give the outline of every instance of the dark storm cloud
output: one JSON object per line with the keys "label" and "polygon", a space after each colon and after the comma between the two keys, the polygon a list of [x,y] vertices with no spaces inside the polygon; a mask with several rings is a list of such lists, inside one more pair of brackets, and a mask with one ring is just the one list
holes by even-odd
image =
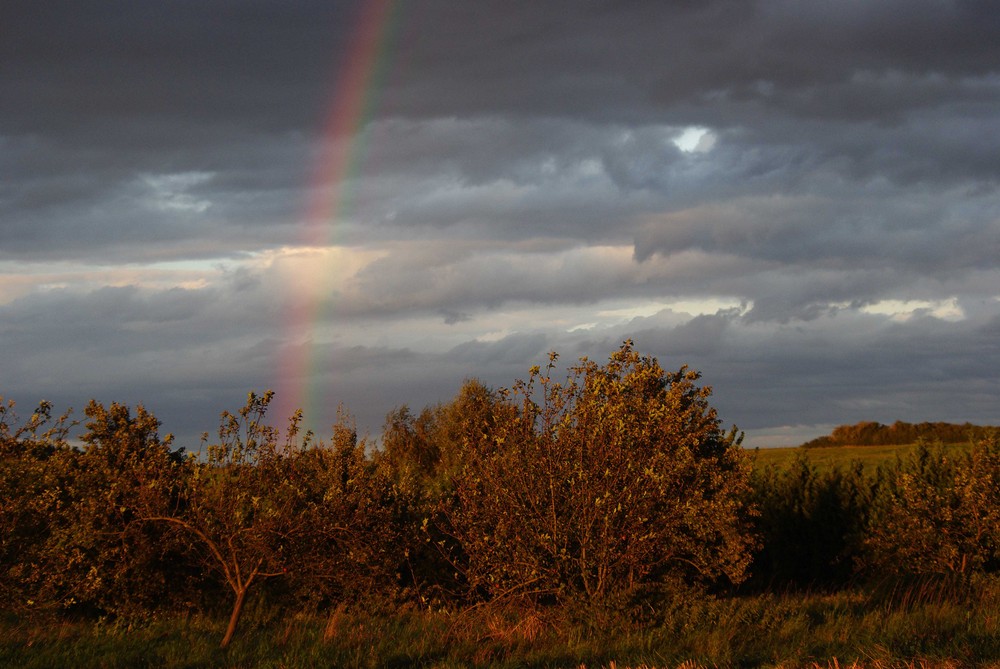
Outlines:
{"label": "dark storm cloud", "polygon": [[4,39],[5,77],[16,86],[20,97],[5,121],[26,132],[41,130],[77,141],[98,139],[101,131],[113,131],[102,139],[112,144],[129,137],[128,131],[151,130],[146,139],[155,148],[186,136],[191,140],[216,123],[234,133],[252,128],[261,133],[296,127],[309,120],[310,101],[328,92],[316,82],[328,75],[335,54],[341,53],[356,8],[346,3],[298,2],[291,6],[270,2],[176,2],[150,5],[127,2],[82,3],[57,1],[44,3],[17,3],[5,11],[5,22],[10,28]]}
{"label": "dark storm cloud", "polygon": [[[442,119],[437,125],[388,127],[368,163],[377,174],[401,165],[411,174],[427,162],[441,178],[457,172],[465,185],[534,179],[541,164],[559,170],[596,158],[610,184],[627,194],[644,193],[648,210],[674,209],[699,197],[794,190],[821,177],[863,183],[875,177],[916,185],[973,179],[987,189],[996,186],[994,110],[999,96],[995,13],[981,3],[906,2],[852,3],[850,9],[772,2],[644,3],[483,3],[461,8],[448,1],[401,6],[378,110],[389,118]],[[14,29],[2,45],[4,89],[12,92],[0,113],[0,132],[7,150],[2,211],[13,231],[5,251],[104,245],[115,239],[122,247],[185,237],[252,248],[288,242],[294,234],[279,225],[298,215],[325,107],[335,101],[336,74],[347,58],[357,3],[180,3],[154,7],[127,3],[21,3],[8,11]],[[208,209],[187,221],[174,209],[172,226],[158,222],[158,212],[145,212],[146,225],[136,225],[133,198],[142,175],[213,174],[199,190]],[[571,236],[621,222],[622,209],[599,212],[601,221],[587,222],[595,202],[566,212],[579,188],[547,203],[555,211],[527,213],[532,227]],[[419,207],[412,218],[396,216],[396,225],[454,225],[478,218],[484,227],[507,230],[525,211],[491,212],[480,203]],[[693,166],[655,127],[703,123],[720,131],[719,149]],[[614,144],[602,125],[640,125]],[[237,237],[232,229],[256,224],[273,229]],[[482,121],[448,123],[448,119],[501,119],[479,136]],[[609,210],[622,206],[609,193],[598,191]]]}
{"label": "dark storm cloud", "polygon": [[[703,368],[727,420],[755,428],[873,420],[989,420],[999,394],[997,287],[1000,274],[1000,12],[987,1],[886,0],[828,3],[787,0],[708,0],[703,2],[432,0],[394,4],[394,26],[380,53],[383,68],[358,137],[324,137],[326,118],[347,93],[338,79],[351,58],[361,2],[222,0],[157,3],[14,1],[0,11],[0,337],[4,346],[0,392],[82,406],[81,397],[146,402],[176,430],[212,430],[216,411],[238,405],[247,389],[266,386],[287,353],[314,340],[291,329],[289,304],[306,285],[333,271],[338,281],[320,296],[315,341],[323,341],[323,395],[362,409],[361,423],[376,429],[390,405],[447,399],[468,375],[507,385],[552,350],[602,359],[627,336],[664,359]],[[311,260],[295,252],[325,152],[353,141],[364,149],[353,164],[332,242],[348,250]],[[739,307],[663,310],[645,318],[600,314],[675,301],[716,300]],[[677,146],[687,125],[707,131],[699,146]]]}
{"label": "dark storm cloud", "polygon": [[[728,253],[817,268],[866,269],[876,260],[898,270],[934,274],[965,268],[992,267],[1000,247],[1000,220],[996,219],[1000,198],[977,198],[961,193],[938,194],[938,198],[914,192],[906,198],[857,197],[851,200],[803,196],[787,197],[743,198],[669,214],[650,221],[640,233],[636,246],[637,257],[646,258],[655,252],[675,252],[694,248],[708,252]],[[961,248],[962,253],[949,252]]]}
{"label": "dark storm cloud", "polygon": [[[513,113],[606,121],[687,123],[703,121],[706,110],[722,125],[743,124],[755,107],[794,116],[884,121],[923,107],[991,102],[996,97],[976,79],[993,75],[1000,56],[998,16],[989,2],[887,1],[825,6],[821,3],[720,1],[704,2],[480,2],[462,7],[440,0],[401,5],[392,45],[395,70],[389,71],[380,109],[385,114],[415,117],[486,116]],[[137,128],[161,129],[143,138],[150,148],[163,148],[184,139],[193,146],[209,132],[225,137],[251,130],[262,135],[313,128],[347,53],[359,3],[218,2],[135,3],[18,3],[4,13],[10,29],[2,48],[5,83],[19,94],[5,108],[4,125],[15,134],[52,134],[73,142],[128,143]]]}
{"label": "dark storm cloud", "polygon": [[[17,3],[4,9],[5,36],[0,43],[0,80],[5,91],[0,113],[0,136],[4,150],[0,204],[7,239],[0,254],[51,258],[61,250],[78,256],[99,255],[109,244],[127,258],[144,254],[138,247],[201,238],[217,248],[260,248],[262,234],[269,246],[291,238],[291,233],[236,233],[255,223],[275,226],[296,216],[316,128],[321,123],[337,62],[357,8],[338,3],[180,2],[166,4],[49,2]],[[204,207],[163,209],[145,179],[192,173],[212,174],[210,186],[194,187],[188,196]],[[198,256],[182,246],[171,254],[176,257]]]}
{"label": "dark storm cloud", "polygon": [[[389,94],[396,107],[433,115],[520,112],[531,114],[648,121],[652,116],[692,122],[690,107],[713,101],[722,119],[733,106],[758,105],[831,116],[830,106],[801,108],[795,98],[812,89],[848,84],[858,74],[892,72],[972,76],[991,74],[1000,51],[994,38],[1000,28],[994,9],[987,2],[851,2],[848,6],[790,2],[751,2],[723,0],[711,2],[610,2],[482,3],[458,9],[448,2],[426,3],[408,15],[413,27],[403,48],[411,84]],[[870,113],[852,115],[882,118],[893,110],[869,104]],[[433,86],[436,96],[420,96],[420,84]],[[908,107],[906,99],[886,98],[898,108]],[[866,98],[844,101],[853,107]]]}

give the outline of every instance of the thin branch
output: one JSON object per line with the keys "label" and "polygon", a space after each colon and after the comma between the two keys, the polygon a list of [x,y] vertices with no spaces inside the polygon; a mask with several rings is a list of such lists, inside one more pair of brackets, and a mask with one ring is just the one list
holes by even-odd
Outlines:
{"label": "thin branch", "polygon": [[227,582],[235,590],[241,587],[239,581],[234,578],[227,562],[217,544],[204,532],[190,523],[181,519],[167,516],[153,516],[140,519],[144,521],[158,521],[176,524],[199,537],[205,544],[221,566]]}

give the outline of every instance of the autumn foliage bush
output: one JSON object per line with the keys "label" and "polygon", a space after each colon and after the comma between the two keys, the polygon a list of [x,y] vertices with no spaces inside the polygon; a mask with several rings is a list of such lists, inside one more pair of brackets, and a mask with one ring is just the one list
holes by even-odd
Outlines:
{"label": "autumn foliage bush", "polygon": [[508,388],[492,389],[475,380],[466,382],[452,401],[413,413],[405,406],[390,413],[378,444],[361,437],[344,411],[326,440],[302,430],[298,411],[279,430],[268,415],[273,393],[250,393],[243,408],[223,413],[217,434],[192,452],[180,451],[145,407],[90,402],[81,426],[44,403],[22,421],[11,402],[0,402],[0,610],[29,619],[72,617],[127,620],[200,612],[229,617],[223,645],[231,643],[249,601],[299,611],[342,610],[346,606],[393,611],[482,610],[484,602],[539,612],[557,605],[580,611],[666,610],[671,591],[729,593],[728,586],[746,581],[751,589],[833,587],[888,575],[987,574],[1000,569],[1000,449],[995,436],[982,439],[966,458],[929,447],[879,473],[856,467],[821,474],[804,458],[787,470],[751,470],[753,462],[736,429],[726,431],[709,401],[712,392],[692,369],[667,370],[626,343],[602,364],[583,358],[557,380],[557,355]]}
{"label": "autumn foliage bush", "polygon": [[886,481],[884,492],[874,509],[865,542],[867,562],[871,569],[884,573],[928,575],[969,574],[1000,569],[1000,442],[994,437],[985,437],[975,444],[970,452],[952,456],[941,447],[923,444],[907,459],[897,461]]}
{"label": "autumn foliage bush", "polygon": [[653,358],[641,356],[627,343],[603,366],[585,359],[571,369],[566,382],[552,380],[555,355],[546,369],[533,368],[528,379],[489,397],[490,428],[476,431],[460,445],[463,465],[446,518],[464,556],[464,570],[470,585],[487,598],[523,596],[538,601],[582,600],[592,604],[625,599],[645,589],[656,588],[679,578],[688,582],[710,582],[723,577],[739,582],[748,566],[751,544],[743,500],[751,465],[735,431],[724,433],[714,410],[708,404],[709,389],[696,385],[698,374],[685,368],[667,374]]}

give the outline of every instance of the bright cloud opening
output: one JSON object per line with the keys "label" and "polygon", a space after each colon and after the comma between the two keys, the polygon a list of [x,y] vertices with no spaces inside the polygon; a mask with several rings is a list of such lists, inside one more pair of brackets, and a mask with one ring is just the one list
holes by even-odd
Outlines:
{"label": "bright cloud opening", "polygon": [[150,191],[148,201],[152,207],[163,211],[203,213],[211,206],[211,202],[207,199],[196,197],[188,192],[188,190],[211,181],[216,173],[208,172],[192,171],[188,172],[169,174],[145,175],[141,177],[142,181]]}
{"label": "bright cloud opening", "polygon": [[916,316],[928,315],[941,320],[956,322],[966,319],[965,312],[955,296],[947,299],[930,301],[924,300],[885,300],[863,307],[862,311],[867,313],[885,315],[896,321],[905,322]]}
{"label": "bright cloud opening", "polygon": [[672,140],[677,147],[683,151],[689,153],[704,153],[709,151],[714,147],[716,140],[715,135],[707,128],[699,126],[691,126],[686,128],[677,136]]}

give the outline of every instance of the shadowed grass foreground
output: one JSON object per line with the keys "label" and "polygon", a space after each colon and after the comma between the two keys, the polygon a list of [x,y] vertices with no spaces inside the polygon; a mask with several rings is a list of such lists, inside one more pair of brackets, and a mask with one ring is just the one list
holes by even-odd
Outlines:
{"label": "shadowed grass foreground", "polygon": [[196,616],[160,619],[140,625],[77,623],[37,625],[11,618],[4,619],[0,641],[0,667],[155,667],[159,669],[206,667],[581,667],[794,667],[959,667],[996,666],[1000,661],[1000,585],[992,581],[960,585],[924,582],[909,586],[823,595],[771,595],[685,602],[655,613],[657,621],[639,624],[612,617],[585,623],[559,610],[524,611],[483,608],[460,613],[412,611],[386,615],[336,610],[328,615],[288,615],[258,610],[249,612],[245,632],[224,652],[217,647],[223,621]]}

